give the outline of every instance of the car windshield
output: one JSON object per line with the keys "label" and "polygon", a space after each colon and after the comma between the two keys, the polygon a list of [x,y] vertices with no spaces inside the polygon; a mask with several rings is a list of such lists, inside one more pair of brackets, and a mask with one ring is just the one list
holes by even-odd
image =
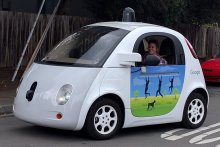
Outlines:
{"label": "car windshield", "polygon": [[102,66],[114,49],[129,31],[121,29],[109,27],[99,26],[87,26],[80,29],[73,34],[66,38],[62,41],[44,57],[41,61],[41,63],[52,64],[64,65],[81,66]]}

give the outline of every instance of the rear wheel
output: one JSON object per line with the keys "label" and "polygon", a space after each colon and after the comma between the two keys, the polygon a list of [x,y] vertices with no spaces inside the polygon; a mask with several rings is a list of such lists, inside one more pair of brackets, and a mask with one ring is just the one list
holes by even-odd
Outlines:
{"label": "rear wheel", "polygon": [[201,94],[197,93],[192,93],[187,100],[185,105],[184,110],[182,122],[183,126],[187,128],[197,128],[201,126],[205,120],[207,113],[207,103],[205,99]]}
{"label": "rear wheel", "polygon": [[84,128],[88,135],[93,138],[96,139],[108,139],[112,137],[118,132],[121,127],[122,121],[122,113],[120,108],[118,104],[112,100],[103,98],[103,99],[100,100],[94,103],[90,109],[88,114]]}

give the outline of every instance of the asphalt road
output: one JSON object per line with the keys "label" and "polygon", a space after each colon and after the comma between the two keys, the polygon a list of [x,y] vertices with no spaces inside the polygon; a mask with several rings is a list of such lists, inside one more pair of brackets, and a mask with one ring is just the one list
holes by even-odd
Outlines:
{"label": "asphalt road", "polygon": [[175,124],[171,124],[151,126],[141,127],[126,129],[121,130],[119,134],[110,140],[102,141],[97,141],[91,140],[85,136],[82,132],[76,132],[53,129],[35,126],[31,124],[28,124],[19,120],[14,117],[10,117],[0,118],[0,147],[61,147],[85,147],[89,146],[104,147],[102,146],[109,147],[135,147],[133,146],[140,147],[182,147],[220,147],[220,105],[220,84],[213,84],[208,86],[210,97],[210,103],[207,118],[202,128],[191,130],[181,129],[179,125]]}

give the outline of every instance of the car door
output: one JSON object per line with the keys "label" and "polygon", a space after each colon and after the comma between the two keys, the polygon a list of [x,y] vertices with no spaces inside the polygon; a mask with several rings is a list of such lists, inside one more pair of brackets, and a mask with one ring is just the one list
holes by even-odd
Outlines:
{"label": "car door", "polygon": [[[164,115],[172,111],[176,105],[180,97],[182,90],[184,80],[185,72],[185,60],[183,48],[178,38],[173,35],[166,33],[148,33],[139,37],[135,43],[133,52],[137,52],[143,55],[145,51],[143,47],[147,48],[147,42],[152,38],[157,39],[160,43],[159,52],[160,56],[166,59],[168,63],[167,64],[152,66],[149,62],[149,66],[143,65],[142,63],[138,63],[133,67],[131,67],[130,92],[130,96],[131,112],[133,116],[138,117],[148,117],[159,116]],[[164,40],[169,40],[170,44],[163,42],[167,42]],[[167,49],[170,47],[172,49]]]}

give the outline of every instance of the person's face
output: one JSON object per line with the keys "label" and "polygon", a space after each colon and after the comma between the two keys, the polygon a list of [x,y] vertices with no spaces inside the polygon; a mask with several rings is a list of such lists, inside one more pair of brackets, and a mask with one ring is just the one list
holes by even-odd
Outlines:
{"label": "person's face", "polygon": [[155,43],[150,43],[148,47],[149,54],[156,55],[157,53],[157,48]]}

